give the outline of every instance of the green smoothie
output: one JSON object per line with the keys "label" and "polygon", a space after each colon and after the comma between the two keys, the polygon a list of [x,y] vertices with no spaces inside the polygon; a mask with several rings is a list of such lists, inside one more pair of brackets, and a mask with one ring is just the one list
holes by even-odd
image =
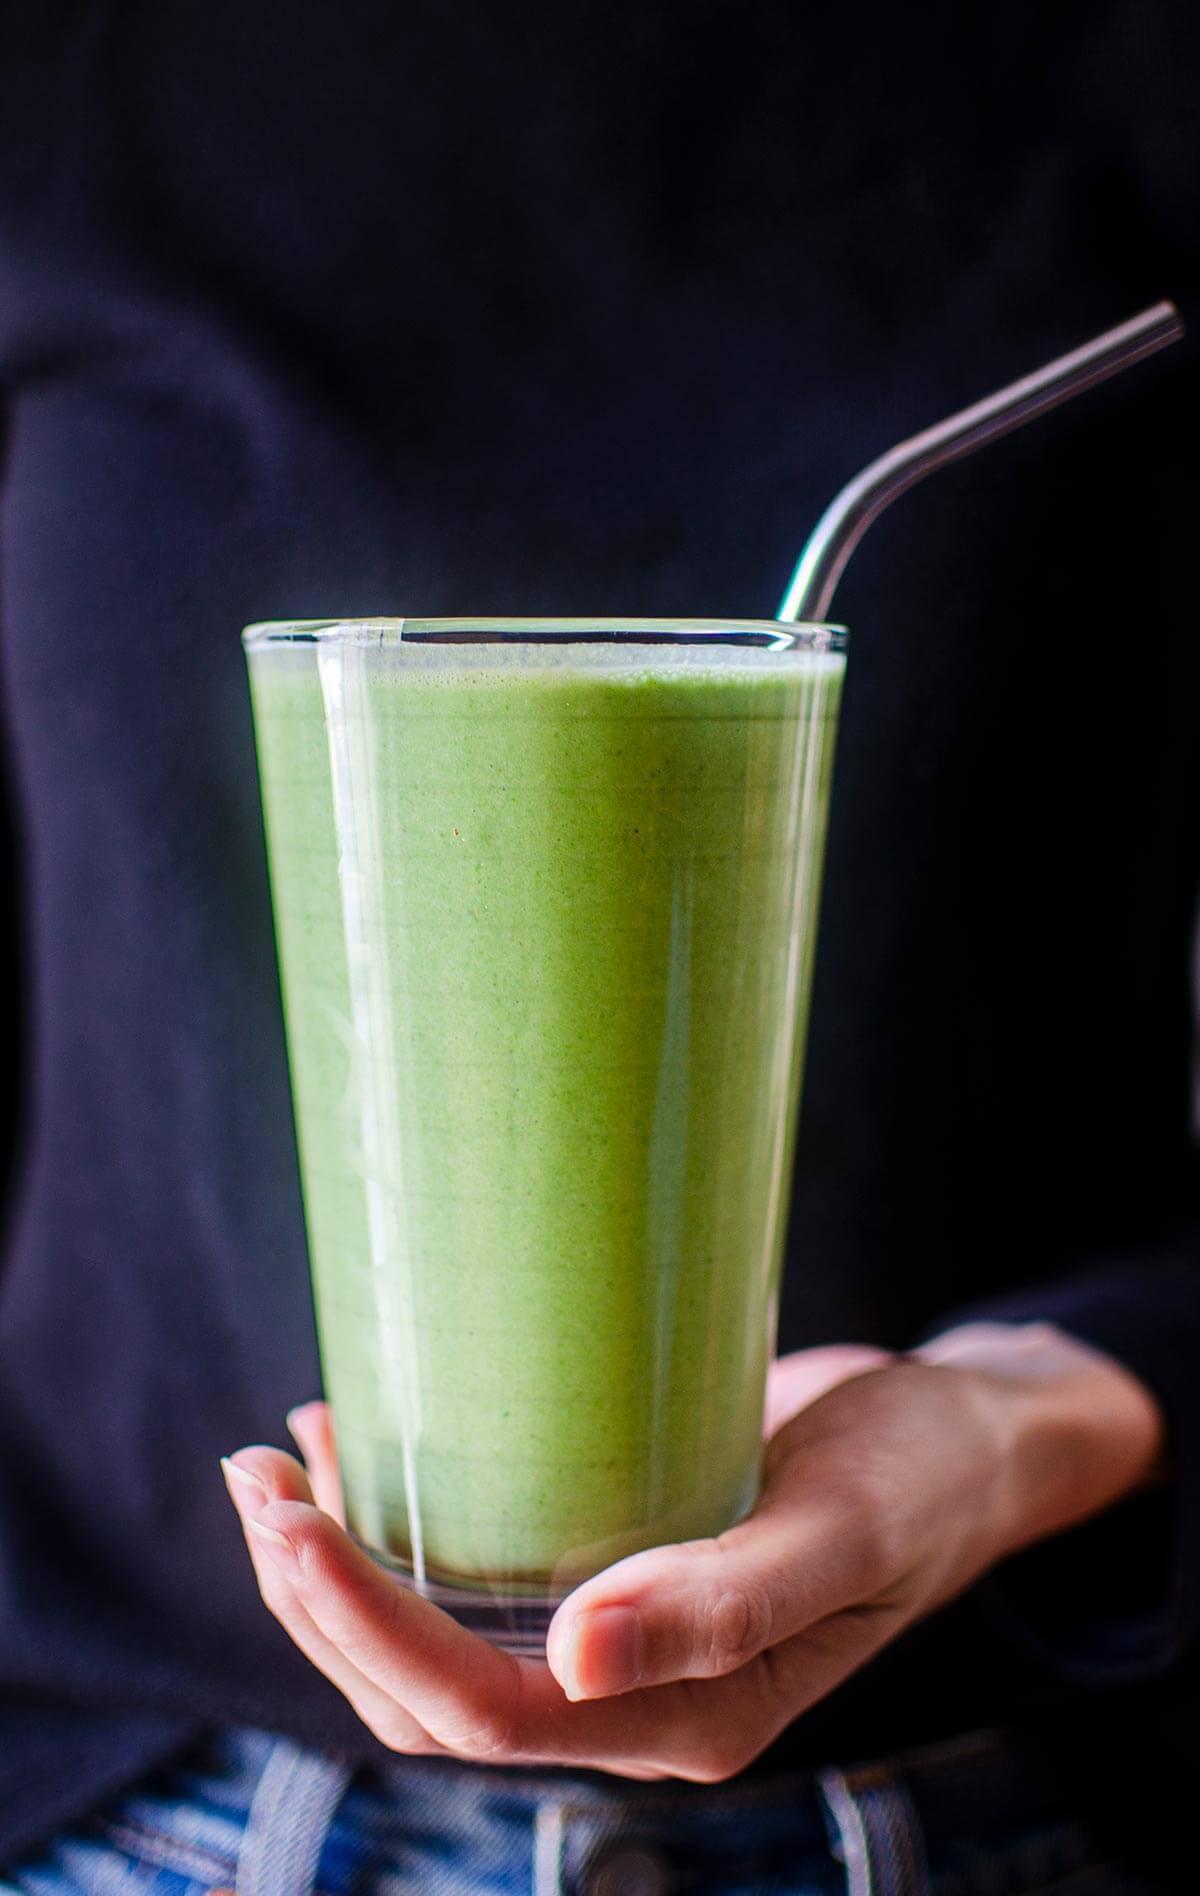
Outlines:
{"label": "green smoothie", "polygon": [[552,1594],[638,1547],[721,1531],[751,1507],[758,1487],[764,1380],[770,1359],[842,660],[838,649],[636,644],[418,644],[389,625],[312,638],[248,637],[294,1098],[323,1367],[334,1414],[349,1523],[367,1544],[425,1582]]}

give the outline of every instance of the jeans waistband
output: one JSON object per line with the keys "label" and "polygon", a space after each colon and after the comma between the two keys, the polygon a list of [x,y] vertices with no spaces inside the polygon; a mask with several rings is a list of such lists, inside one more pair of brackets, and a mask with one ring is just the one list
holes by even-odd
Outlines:
{"label": "jeans waistband", "polygon": [[[1085,1870],[1096,1849],[1076,1814],[1058,1761],[1035,1741],[987,1731],[882,1760],[820,1771],[745,1777],[717,1787],[637,1786],[589,1775],[490,1770],[417,1759],[353,1784],[347,1765],[272,1740],[255,1791],[238,1871],[237,1896],[307,1896],[316,1888],[323,1855],[337,1827],[371,1843],[382,1862],[402,1842],[408,1852],[459,1853],[463,1887],[532,1890],[532,1896],[653,1896],[683,1888],[788,1887],[771,1879],[792,1863],[799,1887],[838,1896],[925,1896],[949,1880],[964,1893],[984,1886],[1032,1890]],[[472,1857],[492,1880],[469,1883]]]}
{"label": "jeans waistband", "polygon": [[[639,1785],[595,1774],[498,1769],[417,1758],[367,1772],[262,1731],[220,1732],[181,1764],[136,1788],[100,1815],[90,1834],[115,1857],[103,1889],[125,1887],[115,1861],[194,1876],[188,1896],[233,1884],[240,1896],[388,1896],[674,1896],[758,1896],[765,1890],[821,1896],[1033,1896],[1058,1887],[1098,1889],[1103,1852],[1073,1790],[1067,1762],[1033,1738],[992,1731],[866,1763],[773,1775],[750,1774],[718,1786]],[[1132,1896],[1150,1886],[1136,1878],[1103,1884]]]}

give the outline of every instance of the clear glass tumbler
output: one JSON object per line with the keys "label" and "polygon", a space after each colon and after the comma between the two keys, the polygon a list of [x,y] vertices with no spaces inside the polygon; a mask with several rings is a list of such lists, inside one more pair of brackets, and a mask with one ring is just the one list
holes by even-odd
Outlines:
{"label": "clear glass tumbler", "polygon": [[246,632],[318,1329],[349,1524],[363,1544],[402,1579],[510,1650],[539,1651],[553,1607],[575,1583],[649,1544],[719,1533],[751,1509],[758,1491],[765,1378],[771,1354],[845,640],[839,628],[748,622],[397,619],[251,626]]}

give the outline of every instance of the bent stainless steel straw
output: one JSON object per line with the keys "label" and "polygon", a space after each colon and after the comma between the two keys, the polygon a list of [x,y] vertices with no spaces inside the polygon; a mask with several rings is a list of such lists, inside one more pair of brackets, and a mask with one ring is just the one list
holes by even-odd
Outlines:
{"label": "bent stainless steel straw", "polygon": [[779,621],[826,620],[843,569],[868,527],[903,492],[937,468],[962,457],[1182,337],[1185,327],[1173,302],[1162,301],[997,392],[904,441],[871,463],[840,491],[822,515],[805,546],[778,611]]}

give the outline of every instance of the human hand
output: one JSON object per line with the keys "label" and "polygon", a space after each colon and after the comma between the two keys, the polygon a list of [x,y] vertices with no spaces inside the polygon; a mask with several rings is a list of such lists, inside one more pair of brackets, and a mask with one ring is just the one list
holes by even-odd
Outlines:
{"label": "human hand", "polygon": [[225,1465],[264,1600],[300,1648],[341,1690],[382,1743],[399,1752],[508,1764],[582,1766],[630,1777],[721,1781],[745,1767],[780,1731],[910,1625],[963,1590],[999,1559],[1102,1508],[1151,1474],[1160,1451],[1162,1422],[1152,1396],[1121,1366],[1046,1326],[975,1325],[949,1334],[908,1359],[856,1348],[810,1351],[782,1359],[772,1370],[764,1493],[752,1516],[716,1539],[639,1552],[583,1584],[559,1608],[548,1636],[547,1664],[499,1652],[386,1575],[342,1531],[328,1410],[311,1403],[290,1418],[308,1467],[274,1449],[246,1448]]}

